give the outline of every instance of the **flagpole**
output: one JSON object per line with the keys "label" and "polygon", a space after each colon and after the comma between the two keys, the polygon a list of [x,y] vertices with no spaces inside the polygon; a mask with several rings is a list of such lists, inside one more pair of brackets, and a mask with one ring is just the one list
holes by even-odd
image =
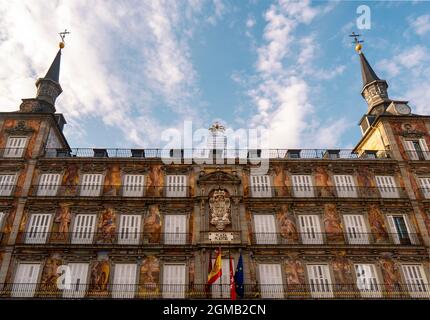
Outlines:
{"label": "flagpole", "polygon": [[219,245],[219,252],[221,263],[221,269],[220,284],[221,299],[223,298],[222,281],[222,275],[223,277],[222,270],[222,263],[223,265],[222,261],[221,248]]}

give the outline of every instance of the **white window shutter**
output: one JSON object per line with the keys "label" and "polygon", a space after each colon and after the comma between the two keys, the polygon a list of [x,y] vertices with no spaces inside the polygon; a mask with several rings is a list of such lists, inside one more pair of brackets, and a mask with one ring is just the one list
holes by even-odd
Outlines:
{"label": "white window shutter", "polygon": [[185,264],[165,264],[163,267],[163,298],[185,298],[185,286],[186,268]]}
{"label": "white window shutter", "polygon": [[422,192],[425,198],[428,199],[430,198],[430,178],[419,178],[422,190]]}
{"label": "white window shutter", "polygon": [[423,268],[422,265],[402,265],[402,269],[405,279],[408,290],[412,298],[430,298],[429,285],[428,281]]}
{"label": "white window shutter", "polygon": [[275,219],[274,215],[261,215],[257,214],[252,217],[254,217],[255,239],[257,244],[277,244],[277,239]]}
{"label": "white window shutter", "polygon": [[95,197],[100,196],[102,188],[103,182],[103,174],[84,174],[82,178],[81,190],[80,195],[82,196],[86,196]]}
{"label": "white window shutter", "polygon": [[349,244],[369,244],[368,234],[367,233],[367,229],[362,215],[344,215],[345,229],[347,236]]}
{"label": "white window shutter", "polygon": [[395,228],[394,217],[390,215],[386,217],[387,218],[390,230],[391,230],[392,237],[395,244],[400,244],[400,241],[396,227]]}
{"label": "white window shutter", "polygon": [[268,175],[252,175],[251,178],[251,186],[252,196],[255,197],[269,197],[273,194],[271,192],[270,180],[270,176]]}
{"label": "white window shutter", "polygon": [[405,140],[403,141],[406,153],[408,156],[410,160],[418,160],[419,158],[417,151],[415,149],[413,142],[409,140]]}
{"label": "white window shutter", "polygon": [[317,215],[299,215],[299,220],[302,240],[303,244],[323,244],[323,239],[319,219]]}
{"label": "white window shutter", "polygon": [[187,216],[182,214],[180,215],[165,215],[164,218],[165,222],[164,227],[164,238],[165,244],[177,245],[180,244],[186,244],[186,224]]}
{"label": "white window shutter", "polygon": [[7,141],[6,146],[4,153],[4,157],[22,157],[26,143],[27,139],[27,137],[9,137]]}
{"label": "white window shutter", "polygon": [[48,173],[46,174],[42,174],[40,177],[38,189],[37,194],[39,196],[56,196],[59,185],[60,179],[60,174],[52,174]]}
{"label": "white window shutter", "polygon": [[263,298],[276,299],[280,299],[284,298],[284,294],[282,277],[281,266],[280,264],[259,264],[258,266],[260,278],[260,283],[261,297]]}
{"label": "white window shutter", "polygon": [[115,298],[125,299],[129,299],[133,298],[135,293],[136,277],[136,272],[137,268],[136,264],[116,264],[114,270],[114,276],[112,292],[112,297]]}
{"label": "white window shutter", "polygon": [[294,195],[296,197],[313,197],[314,195],[311,176],[309,175],[292,175],[292,180]]}
{"label": "white window shutter", "polygon": [[91,244],[93,240],[94,232],[95,228],[96,214],[78,214],[75,218],[73,231],[72,238],[72,243],[77,244]]}
{"label": "white window shutter", "polygon": [[139,197],[143,196],[144,188],[144,175],[138,175],[128,174],[124,176],[123,183],[123,196],[130,197]]}
{"label": "white window shutter", "polygon": [[120,231],[118,237],[118,244],[139,244],[140,237],[141,219],[141,215],[124,215],[126,214],[120,216]]}
{"label": "white window shutter", "polygon": [[356,276],[357,282],[357,286],[360,292],[362,297],[367,298],[381,298],[382,296],[381,289],[376,271],[375,266],[371,264],[356,264],[355,267]]}
{"label": "white window shutter", "polygon": [[16,183],[16,174],[3,174],[5,175],[0,175],[0,196],[9,196],[11,195]]}
{"label": "white window shutter", "polygon": [[47,237],[48,237],[51,218],[51,214],[32,214],[29,223],[26,235],[25,243],[39,244],[46,243]]}
{"label": "white window shutter", "polygon": [[381,195],[381,197],[386,198],[399,198],[399,195],[395,181],[393,176],[375,176],[377,185]]}
{"label": "white window shutter", "polygon": [[326,265],[309,265],[307,266],[309,281],[310,289],[312,297],[317,298],[332,298],[333,296],[332,284],[328,266]]}
{"label": "white window shutter", "polygon": [[419,144],[420,146],[425,160],[429,160],[430,159],[430,155],[428,147],[426,142],[425,139],[421,138],[420,140],[419,138]]}
{"label": "white window shutter", "polygon": [[186,197],[187,194],[186,175],[168,175],[167,178],[167,185],[166,196],[169,197]]}
{"label": "white window shutter", "polygon": [[11,294],[12,297],[33,297],[36,290],[39,273],[40,268],[40,264],[35,264],[19,263],[15,276]]}
{"label": "white window shutter", "polygon": [[63,279],[63,285],[66,287],[63,291],[63,298],[83,298],[86,292],[88,275],[88,270],[89,266],[88,263],[69,263],[68,266],[70,274],[70,279],[71,283],[67,284]]}
{"label": "white window shutter", "polygon": [[334,175],[334,179],[338,196],[341,197],[357,197],[357,194],[354,181],[352,176],[350,175]]}

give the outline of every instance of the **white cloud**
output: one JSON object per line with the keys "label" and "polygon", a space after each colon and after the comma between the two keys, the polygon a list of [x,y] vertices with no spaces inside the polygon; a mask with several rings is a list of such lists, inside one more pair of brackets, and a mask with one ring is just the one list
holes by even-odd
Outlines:
{"label": "white cloud", "polygon": [[[69,123],[83,134],[82,128],[78,127],[79,119],[94,117],[101,118],[104,123],[122,131],[122,139],[137,145],[152,145],[159,141],[159,133],[168,123],[161,124],[153,114],[155,107],[162,108],[178,116],[173,125],[177,125],[184,118],[191,117],[196,114],[190,106],[193,100],[198,94],[197,76],[192,63],[189,47],[202,5],[194,0],[180,2],[164,0],[143,2],[139,1],[122,2],[110,1],[93,1],[90,8],[85,0],[65,1],[0,1],[0,60],[8,63],[2,63],[0,71],[0,103],[3,111],[18,110],[21,98],[33,97],[35,93],[34,81],[44,75],[56,52],[57,33],[66,27],[72,32],[66,39],[66,47],[63,51],[60,80],[64,91],[57,101],[57,110],[64,113]],[[222,4],[215,0],[216,16],[222,15]],[[75,131],[67,128],[66,132]]]}
{"label": "white cloud", "polygon": [[418,35],[423,35],[430,31],[430,15],[423,15],[416,18],[410,20],[410,25],[413,29]]}
{"label": "white cloud", "polygon": [[321,124],[313,115],[314,107],[311,102],[312,87],[306,80],[306,76],[310,75],[318,79],[329,79],[343,72],[345,66],[338,66],[333,70],[326,71],[315,67],[313,62],[316,57],[318,48],[315,34],[299,38],[295,33],[300,25],[311,23],[319,15],[325,14],[332,9],[334,5],[313,7],[309,1],[297,2],[279,0],[277,4],[271,5],[264,16],[267,23],[263,33],[264,44],[257,49],[258,57],[256,65],[256,69],[259,80],[257,86],[248,91],[259,111],[252,117],[251,122],[254,127],[261,126],[266,128],[267,139],[263,143],[265,147],[279,148],[298,147],[327,147],[337,143],[343,131],[346,127],[345,120],[341,119]]}

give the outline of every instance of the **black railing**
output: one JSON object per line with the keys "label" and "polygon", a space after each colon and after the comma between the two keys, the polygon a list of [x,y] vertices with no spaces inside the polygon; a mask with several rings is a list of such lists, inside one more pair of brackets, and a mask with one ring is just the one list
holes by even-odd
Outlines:
{"label": "black railing", "polygon": [[272,187],[256,186],[245,188],[245,192],[249,197],[258,198],[283,197],[306,198],[373,198],[371,199],[380,198],[408,198],[408,195],[405,189],[400,187],[383,187],[379,188],[375,187],[366,187],[322,186],[274,186]]}
{"label": "black railing", "polygon": [[18,186],[14,185],[6,185],[2,184],[4,185],[0,185],[0,197],[10,197],[15,195],[20,189]]}
{"label": "black railing", "polygon": [[149,245],[155,246],[157,245],[176,246],[189,245],[192,240],[192,235],[189,233],[158,233],[121,231],[123,232],[36,232],[23,232],[19,233],[16,242],[17,244],[34,245],[91,245],[95,246],[100,245],[118,246]]}
{"label": "black railing", "polygon": [[267,159],[326,159],[330,160],[343,159],[384,159],[391,158],[389,150],[378,150],[366,151],[360,154],[350,149],[208,149],[133,149],[111,148],[74,148],[70,150],[66,149],[60,149],[46,148],[41,156],[49,158],[81,157],[86,158],[139,158],[190,159],[207,159],[211,158],[238,159],[269,158]]}
{"label": "black railing", "polygon": [[[84,284],[86,283],[64,285],[60,287],[55,283],[5,283],[0,292],[0,298],[4,298],[74,299],[96,298],[107,299],[117,298],[124,299],[230,299],[230,283],[220,285],[216,283],[210,286],[203,284],[170,284],[166,285],[154,283],[146,284]],[[311,282],[307,284],[286,285],[280,284],[244,284],[244,299],[251,299],[430,299],[429,284],[423,282],[411,284],[385,284],[381,283],[365,284],[339,284]]]}
{"label": "black railing", "polygon": [[340,244],[361,246],[366,245],[390,245],[417,246],[422,244],[422,242],[420,234],[414,233],[403,234],[389,233],[363,233],[350,231],[337,233],[317,232],[308,231],[310,232],[295,232],[273,233],[252,233],[251,238],[251,243],[254,245],[268,246],[273,245],[332,245],[330,244],[338,245]]}
{"label": "black railing", "polygon": [[129,198],[150,197],[167,197],[171,198],[180,197],[186,197],[190,196],[190,186],[135,186],[113,185],[34,185],[30,187],[29,196],[46,197],[125,197]]}
{"label": "black railing", "polygon": [[26,148],[0,148],[0,158],[23,158],[25,155]]}

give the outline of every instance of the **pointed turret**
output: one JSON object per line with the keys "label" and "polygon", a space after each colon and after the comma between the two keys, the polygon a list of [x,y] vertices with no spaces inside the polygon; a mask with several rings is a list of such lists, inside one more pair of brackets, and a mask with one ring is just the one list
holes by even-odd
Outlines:
{"label": "pointed turret", "polygon": [[59,82],[59,78],[61,58],[61,52],[64,47],[64,42],[60,42],[58,51],[51,65],[46,74],[44,78],[39,78],[36,82],[37,91],[36,98],[30,99],[24,99],[20,107],[20,111],[25,112],[37,112],[56,113],[55,102],[57,98],[62,92],[61,86]]}

